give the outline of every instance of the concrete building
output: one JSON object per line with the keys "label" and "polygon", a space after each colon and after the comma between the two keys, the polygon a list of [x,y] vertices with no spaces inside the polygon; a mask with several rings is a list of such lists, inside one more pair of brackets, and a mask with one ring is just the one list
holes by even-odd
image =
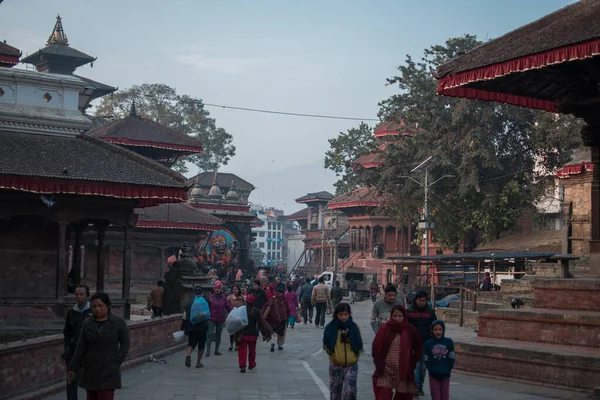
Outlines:
{"label": "concrete building", "polygon": [[259,250],[265,254],[261,266],[266,267],[274,267],[280,265],[283,260],[283,223],[280,219],[284,212],[270,207],[267,208],[257,204],[251,206],[251,211],[255,214],[257,218],[263,222],[262,226],[253,228],[252,232],[256,232],[256,241]]}

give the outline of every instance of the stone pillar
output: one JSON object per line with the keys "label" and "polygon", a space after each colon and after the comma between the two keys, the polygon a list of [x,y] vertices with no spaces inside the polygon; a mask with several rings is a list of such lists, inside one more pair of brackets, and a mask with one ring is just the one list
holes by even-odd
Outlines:
{"label": "stone pillar", "polygon": [[68,278],[68,266],[66,250],[67,244],[67,229],[68,223],[64,222],[59,222],[58,237],[58,255],[56,275],[56,298],[59,299],[64,297],[66,293],[66,286]]}
{"label": "stone pillar", "polygon": [[394,248],[395,252],[397,252],[399,251],[398,240],[398,232],[399,228],[397,227],[395,227],[395,244]]}
{"label": "stone pillar", "polygon": [[584,144],[590,147],[591,151],[591,160],[594,166],[591,188],[591,229],[590,252],[590,270],[591,274],[596,274],[600,273],[600,112],[596,112],[588,116],[584,116],[584,120],[588,123],[582,129],[582,136]]}
{"label": "stone pillar", "polygon": [[372,251],[374,247],[374,237],[373,226],[371,225],[370,227],[369,242],[368,250],[372,256]]}
{"label": "stone pillar", "polygon": [[387,226],[385,226],[383,227],[382,242],[384,250],[384,255],[386,251],[388,251],[386,243],[386,236]]}
{"label": "stone pillar", "polygon": [[74,238],[72,265],[71,267],[74,271],[73,276],[75,288],[79,285],[81,280],[81,265],[82,261],[81,242],[81,235],[84,229],[87,224],[80,222],[73,224],[75,233]]}
{"label": "stone pillar", "polygon": [[97,231],[97,269],[96,276],[97,274],[96,291],[104,291],[105,281],[105,258],[104,249],[105,233],[107,228],[109,224],[107,221],[102,221],[100,222],[95,222],[94,225]]}
{"label": "stone pillar", "polygon": [[132,258],[132,244],[131,235],[132,227],[128,226],[124,226],[124,240],[123,255],[122,278],[122,298],[124,301],[124,319],[130,319],[131,314],[130,295],[131,278]]}

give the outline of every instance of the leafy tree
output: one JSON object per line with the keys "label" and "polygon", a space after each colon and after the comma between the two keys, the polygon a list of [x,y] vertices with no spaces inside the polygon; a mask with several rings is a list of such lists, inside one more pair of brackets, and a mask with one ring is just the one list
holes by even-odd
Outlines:
{"label": "leafy tree", "polygon": [[204,151],[199,154],[183,157],[172,168],[182,173],[188,172],[184,162],[186,161],[196,164],[201,171],[216,171],[220,166],[225,165],[235,154],[235,147],[232,143],[234,138],[222,128],[217,127],[216,123],[204,106],[201,99],[194,98],[187,95],[179,95],[174,88],[164,84],[141,84],[116,93],[112,96],[105,96],[96,110],[96,116],[113,116],[119,118],[128,115],[132,102],[135,102],[138,114],[197,139],[202,143]]}
{"label": "leafy tree", "polygon": [[414,138],[402,140],[386,148],[377,186],[381,192],[393,194],[399,201],[386,209],[401,217],[413,216],[423,205],[423,188],[403,176],[422,179],[422,173],[411,173],[412,169],[430,155],[434,160],[429,169],[430,183],[445,175],[454,175],[449,179],[444,179],[432,187],[430,198],[431,221],[436,223],[435,232],[438,241],[446,247],[457,250],[462,243],[469,249],[474,247],[476,234],[482,232],[485,240],[493,240],[502,232],[516,227],[518,219],[546,189],[540,188],[550,180],[539,178],[567,162],[574,147],[580,147],[579,122],[570,116],[557,117],[549,113],[491,102],[436,96],[437,81],[430,72],[450,59],[479,45],[475,36],[466,36],[450,39],[443,45],[437,45],[425,50],[423,58],[417,62],[408,55],[404,65],[398,67],[399,74],[387,80],[389,85],[398,85],[399,92],[380,103],[380,119],[385,120],[403,120],[408,124],[417,124],[420,130]]}
{"label": "leafy tree", "polygon": [[377,145],[377,141],[373,134],[373,129],[367,124],[362,121],[358,127],[349,129],[346,133],[340,132],[337,137],[329,139],[330,149],[326,153],[324,164],[325,168],[331,169],[340,178],[334,185],[338,195],[350,192],[363,185],[364,181],[363,176],[366,171],[359,165],[353,163],[356,159],[375,150]]}

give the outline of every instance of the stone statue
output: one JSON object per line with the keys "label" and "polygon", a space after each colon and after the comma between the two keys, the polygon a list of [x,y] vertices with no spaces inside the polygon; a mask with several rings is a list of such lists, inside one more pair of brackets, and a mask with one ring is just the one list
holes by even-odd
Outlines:
{"label": "stone statue", "polygon": [[185,242],[182,247],[180,252],[180,256],[178,260],[173,263],[169,271],[173,274],[181,276],[181,275],[188,276],[197,274],[199,272],[198,270],[197,263],[191,258],[191,254],[187,242]]}

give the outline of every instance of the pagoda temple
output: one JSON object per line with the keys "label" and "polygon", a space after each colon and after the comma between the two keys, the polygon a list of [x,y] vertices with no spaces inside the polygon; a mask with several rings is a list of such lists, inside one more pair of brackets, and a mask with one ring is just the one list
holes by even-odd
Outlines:
{"label": "pagoda temple", "polygon": [[[390,256],[411,255],[418,255],[424,252],[424,247],[412,243],[416,233],[416,225],[411,221],[398,221],[396,217],[386,216],[380,212],[380,207],[385,206],[385,199],[372,187],[361,187],[349,193],[338,196],[330,200],[327,205],[328,209],[341,211],[348,219],[350,230],[350,255],[348,259],[340,262],[341,269],[349,269],[377,273],[381,283],[392,282],[401,271],[395,271],[391,265],[385,263],[385,258]],[[374,135],[381,143],[375,151],[360,157],[353,162],[354,168],[378,168],[382,162],[382,155],[388,145],[397,141],[412,137],[417,134],[417,129],[408,128],[403,120],[399,122],[385,122],[375,128]],[[411,280],[417,279],[422,273],[420,264],[405,265],[411,269]],[[443,252],[434,239],[433,231],[430,231],[430,242],[429,251],[434,252]],[[399,265],[395,267],[401,269],[404,265]]]}
{"label": "pagoda temple", "polygon": [[[92,100],[112,92],[115,88],[73,74],[76,69],[92,63],[96,59],[71,47],[59,16],[45,47],[25,58],[21,62],[34,64],[38,71],[10,68],[21,53],[4,46],[1,51],[3,64],[0,68],[0,151],[3,155],[0,161],[0,252],[3,262],[0,272],[0,290],[3,298],[0,313],[3,328],[13,326],[16,317],[21,325],[31,316],[34,324],[63,320],[63,314],[74,302],[74,297],[67,295],[68,273],[75,279],[82,277],[82,232],[89,229],[101,250],[108,225],[120,236],[122,247],[119,263],[121,288],[119,295],[113,297],[113,309],[128,318],[132,259],[132,234],[137,221],[136,209],[186,201],[188,186],[183,176],[139,154],[87,134],[95,126],[93,118],[84,113]],[[91,261],[100,277],[106,276],[106,260],[100,255]],[[95,290],[105,290],[105,279],[97,279]]]}
{"label": "pagoda temple", "polygon": [[[328,208],[328,204],[335,196],[326,191],[321,191],[307,194],[295,200],[297,203],[306,205],[307,207],[289,216],[287,221],[296,221],[300,225],[301,231],[304,236],[304,251],[301,255],[299,260],[295,260],[297,268],[293,270],[296,275],[305,274],[310,276],[315,275],[325,270],[332,270],[335,265],[335,258],[347,260],[350,252],[350,239],[348,233],[349,228],[347,219],[344,214]],[[336,241],[337,243],[337,255],[336,252]]]}

